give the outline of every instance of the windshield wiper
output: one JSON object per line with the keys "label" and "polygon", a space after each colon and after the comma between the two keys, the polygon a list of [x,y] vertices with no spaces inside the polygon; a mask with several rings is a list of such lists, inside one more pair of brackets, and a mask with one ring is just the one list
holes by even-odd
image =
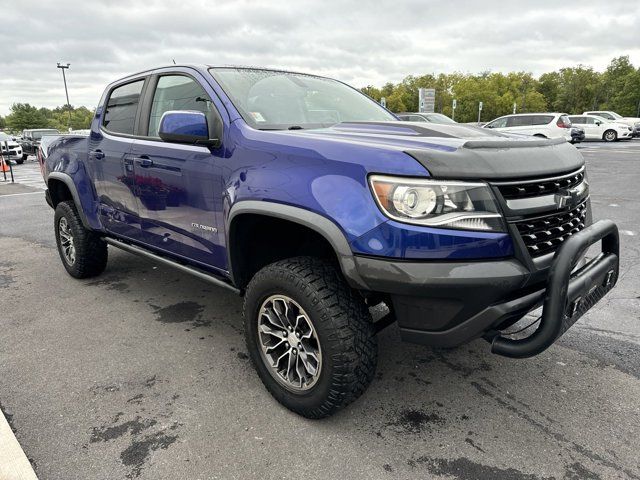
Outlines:
{"label": "windshield wiper", "polygon": [[288,127],[288,130],[303,130],[304,128],[298,125],[295,125]]}

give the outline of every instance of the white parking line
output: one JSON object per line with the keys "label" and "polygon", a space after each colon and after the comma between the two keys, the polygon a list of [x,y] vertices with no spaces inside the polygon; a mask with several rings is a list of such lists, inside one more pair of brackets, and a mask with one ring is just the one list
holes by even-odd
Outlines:
{"label": "white parking line", "polygon": [[0,412],[0,479],[5,480],[37,480],[37,477],[32,467],[3,414]]}
{"label": "white parking line", "polygon": [[12,194],[4,195],[0,195],[0,198],[17,196],[28,195],[33,195],[35,194],[42,195],[44,194],[40,191],[36,192],[29,192]]}
{"label": "white parking line", "polygon": [[620,230],[619,233],[623,235],[631,236],[635,236],[637,234],[633,231],[629,230]]}

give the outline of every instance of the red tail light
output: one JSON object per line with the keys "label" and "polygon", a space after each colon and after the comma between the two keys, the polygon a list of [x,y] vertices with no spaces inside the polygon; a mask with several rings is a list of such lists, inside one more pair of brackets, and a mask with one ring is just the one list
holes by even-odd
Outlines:
{"label": "red tail light", "polygon": [[569,122],[565,122],[560,118],[557,122],[557,124],[556,125],[561,128],[571,128],[571,123]]}

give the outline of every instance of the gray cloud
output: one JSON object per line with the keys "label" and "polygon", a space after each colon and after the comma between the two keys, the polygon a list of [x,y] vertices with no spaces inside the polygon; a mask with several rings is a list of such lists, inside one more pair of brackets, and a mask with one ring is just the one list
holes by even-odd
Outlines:
{"label": "gray cloud", "polygon": [[383,0],[370,3],[342,0],[281,2],[248,0],[208,2],[195,0],[163,1],[14,1],[0,0],[4,20],[0,35],[4,68],[0,76],[0,114],[6,114],[13,101],[51,107],[65,103],[60,71],[54,67],[58,61],[72,63],[68,76],[71,104],[95,107],[104,86],[120,76],[172,62],[255,65],[294,69],[333,76],[356,86],[397,82],[409,74],[522,70],[540,73],[580,63],[603,69],[612,57],[627,54],[636,65],[640,65],[640,11],[633,1],[582,0],[579,4],[547,0],[477,1],[455,1]]}

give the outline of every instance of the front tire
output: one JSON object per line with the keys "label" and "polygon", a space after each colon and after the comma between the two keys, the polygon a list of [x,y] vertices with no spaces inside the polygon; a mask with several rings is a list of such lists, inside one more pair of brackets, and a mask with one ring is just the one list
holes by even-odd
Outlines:
{"label": "front tire", "polygon": [[305,417],[315,419],[330,416],[359,397],[372,381],[377,363],[377,342],[371,317],[362,298],[348,286],[337,270],[330,263],[309,257],[298,257],[280,261],[265,267],[256,274],[247,287],[244,305],[244,321],[247,349],[260,378],[267,389],[285,407]]}
{"label": "front tire", "polygon": [[55,234],[58,251],[63,264],[68,273],[75,278],[88,278],[96,276],[102,273],[106,267],[108,255],[107,244],[97,233],[85,228],[75,206],[72,201],[63,201],[56,206],[54,218]]}
{"label": "front tire", "polygon": [[608,130],[604,132],[603,136],[603,140],[607,142],[613,142],[617,140],[617,132],[613,130]]}
{"label": "front tire", "polygon": [[21,165],[23,164],[25,160],[24,157],[23,158],[19,158],[15,160],[17,165]]}

